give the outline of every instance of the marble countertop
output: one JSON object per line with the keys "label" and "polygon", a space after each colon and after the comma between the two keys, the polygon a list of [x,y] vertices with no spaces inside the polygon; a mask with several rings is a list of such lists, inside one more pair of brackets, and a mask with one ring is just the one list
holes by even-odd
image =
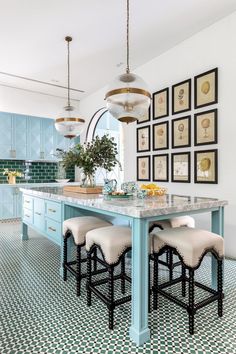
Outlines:
{"label": "marble countertop", "polygon": [[19,188],[24,187],[22,188],[26,187],[29,188],[27,187],[33,188],[43,186],[43,187],[47,186],[51,187],[49,186],[58,187],[56,186],[74,185],[78,185],[81,183],[77,182],[53,182],[33,183],[27,182],[29,183],[20,183],[12,184],[4,183],[0,183],[0,187],[17,187]]}
{"label": "marble countertop", "polygon": [[62,187],[37,187],[33,188],[29,186],[20,188],[23,193],[47,199],[66,202],[75,204],[79,206],[91,207],[92,208],[137,218],[141,218],[171,214],[175,213],[214,208],[215,207],[224,206],[229,203],[225,200],[211,198],[170,194],[160,197],[149,197],[142,200],[135,198],[127,200],[122,199],[104,200],[103,195],[91,194],[81,194],[64,191]]}

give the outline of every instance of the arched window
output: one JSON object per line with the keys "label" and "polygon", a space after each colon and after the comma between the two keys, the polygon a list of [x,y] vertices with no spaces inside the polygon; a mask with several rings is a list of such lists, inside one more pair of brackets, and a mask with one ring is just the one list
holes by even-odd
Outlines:
{"label": "arched window", "polygon": [[[113,137],[115,142],[117,143],[118,153],[117,159],[120,161],[122,168],[123,166],[123,131],[122,124],[116,119],[105,109],[101,109],[96,113],[92,119],[88,128],[87,135],[87,141],[91,140],[96,136],[103,137],[106,133],[109,137]],[[107,173],[104,169],[98,169],[96,173],[95,178],[97,184],[104,184],[104,178],[116,179],[119,185],[123,182],[123,170],[117,165],[112,172]]]}

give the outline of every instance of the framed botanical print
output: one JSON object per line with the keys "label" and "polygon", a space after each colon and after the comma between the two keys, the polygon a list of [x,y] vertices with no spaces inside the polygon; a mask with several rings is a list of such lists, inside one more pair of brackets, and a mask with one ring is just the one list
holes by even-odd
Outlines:
{"label": "framed botanical print", "polygon": [[200,145],[217,144],[218,140],[217,114],[217,109],[207,111],[194,114],[194,145],[196,146]]}
{"label": "framed botanical print", "polygon": [[218,68],[217,68],[210,70],[194,77],[194,108],[196,109],[202,107],[203,107],[214,104],[218,102]]}
{"label": "framed botanical print", "polygon": [[137,124],[142,124],[142,123],[150,121],[151,117],[151,105],[145,115],[137,120]]}
{"label": "framed botanical print", "polygon": [[172,115],[188,111],[191,109],[191,79],[189,79],[172,86]]}
{"label": "framed botanical print", "polygon": [[178,148],[187,147],[191,146],[191,116],[188,116],[179,118],[172,120],[172,148]]}
{"label": "framed botanical print", "polygon": [[212,149],[214,150],[196,151],[195,150],[194,157],[194,182],[197,183],[204,183],[217,184],[218,182],[218,153],[217,149]]}
{"label": "framed botanical print", "polygon": [[153,149],[154,151],[159,150],[168,149],[169,147],[169,123],[167,120],[166,122],[158,123],[153,125]]}
{"label": "framed botanical print", "polygon": [[172,182],[177,182],[190,183],[191,179],[190,159],[190,152],[186,152],[182,153],[175,153],[171,154],[171,178]]}
{"label": "framed botanical print", "polygon": [[150,156],[138,156],[137,159],[137,181],[150,181]]}
{"label": "framed botanical print", "polygon": [[153,119],[157,119],[167,117],[169,114],[169,88],[165,88],[165,89],[153,93],[153,101],[152,99],[153,105]]}
{"label": "framed botanical print", "polygon": [[168,182],[169,180],[169,155],[167,154],[162,154],[158,155],[153,155],[153,181],[157,181]]}
{"label": "framed botanical print", "polygon": [[137,129],[137,152],[145,152],[150,151],[150,126],[146,126],[138,128]]}

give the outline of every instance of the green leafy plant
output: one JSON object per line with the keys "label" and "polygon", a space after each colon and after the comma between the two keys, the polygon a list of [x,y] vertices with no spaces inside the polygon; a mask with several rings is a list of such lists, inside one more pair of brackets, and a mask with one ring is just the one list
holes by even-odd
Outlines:
{"label": "green leafy plant", "polygon": [[117,146],[118,145],[114,142],[114,138],[110,138],[107,134],[100,138],[97,136],[90,142],[82,144],[78,144],[67,152],[57,149],[58,154],[57,155],[62,158],[62,163],[65,169],[67,169],[76,166],[82,169],[85,176],[85,178],[92,180],[95,173],[98,168],[103,168],[108,172],[112,171],[117,164],[121,167],[120,163],[116,157],[118,153]]}

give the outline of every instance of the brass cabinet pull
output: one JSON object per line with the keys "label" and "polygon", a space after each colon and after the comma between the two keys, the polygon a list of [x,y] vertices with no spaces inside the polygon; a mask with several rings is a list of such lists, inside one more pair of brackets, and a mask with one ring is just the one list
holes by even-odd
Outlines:
{"label": "brass cabinet pull", "polygon": [[55,231],[57,230],[52,227],[48,227],[48,229],[54,232],[57,232]]}
{"label": "brass cabinet pull", "polygon": [[34,212],[36,213],[35,214],[40,215],[42,214],[38,212]]}
{"label": "brass cabinet pull", "polygon": [[49,208],[48,211],[55,213],[56,211],[56,210]]}

